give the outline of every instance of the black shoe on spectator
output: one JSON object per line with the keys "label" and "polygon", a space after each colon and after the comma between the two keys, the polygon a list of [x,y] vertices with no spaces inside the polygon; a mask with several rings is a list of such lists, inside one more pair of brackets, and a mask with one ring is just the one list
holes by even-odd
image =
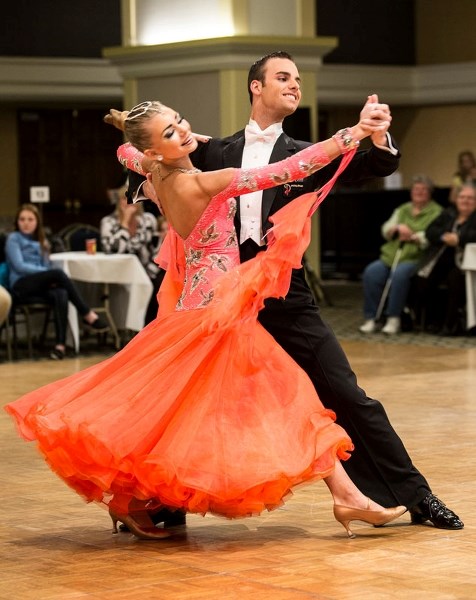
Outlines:
{"label": "black shoe on spectator", "polygon": [[86,322],[88,321],[83,320],[84,324],[92,329],[97,332],[104,332],[109,330],[110,328],[108,323],[106,320],[99,316],[96,320],[91,323]]}

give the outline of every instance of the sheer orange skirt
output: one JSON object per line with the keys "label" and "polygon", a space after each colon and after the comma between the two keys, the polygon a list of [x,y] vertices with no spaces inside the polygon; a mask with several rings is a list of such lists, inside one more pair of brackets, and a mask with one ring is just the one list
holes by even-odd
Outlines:
{"label": "sheer orange skirt", "polygon": [[251,516],[280,506],[295,485],[320,479],[332,473],[336,457],[346,459],[353,445],[343,429],[334,422],[335,415],[323,407],[308,377],[256,320],[265,297],[286,295],[292,268],[298,266],[309,241],[310,224],[308,214],[316,196],[310,193],[277,213],[269,249],[221,278],[213,302],[205,308],[179,312],[167,309],[167,298],[172,306],[178,285],[173,276],[180,272],[182,258],[176,253],[168,258],[170,267],[162,290],[160,315],[115,356],[81,372],[33,391],[5,407],[13,417],[23,438],[36,441],[48,464],[64,481],[87,500],[105,503],[120,512],[126,512],[132,498],[148,501],[150,507],[164,505],[203,514],[208,512],[229,517]]}

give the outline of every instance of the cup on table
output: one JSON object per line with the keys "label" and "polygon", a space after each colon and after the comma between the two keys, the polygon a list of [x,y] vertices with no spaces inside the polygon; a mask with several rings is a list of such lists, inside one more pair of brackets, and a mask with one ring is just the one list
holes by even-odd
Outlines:
{"label": "cup on table", "polygon": [[91,238],[93,239],[86,239],[85,244],[87,253],[93,255],[96,253],[97,247],[96,238]]}

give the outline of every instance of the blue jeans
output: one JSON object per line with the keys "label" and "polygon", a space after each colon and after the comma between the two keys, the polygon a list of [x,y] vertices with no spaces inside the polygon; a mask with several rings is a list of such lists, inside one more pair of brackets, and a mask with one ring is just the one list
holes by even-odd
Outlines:
{"label": "blue jeans", "polygon": [[[390,268],[382,260],[378,259],[367,266],[364,271],[363,276],[364,300],[364,315],[365,319],[371,319],[375,318],[385,285],[390,273]],[[399,317],[405,307],[411,283],[411,278],[415,273],[417,269],[417,265],[411,261],[398,264],[393,275],[387,301],[387,307],[385,313],[388,317]]]}

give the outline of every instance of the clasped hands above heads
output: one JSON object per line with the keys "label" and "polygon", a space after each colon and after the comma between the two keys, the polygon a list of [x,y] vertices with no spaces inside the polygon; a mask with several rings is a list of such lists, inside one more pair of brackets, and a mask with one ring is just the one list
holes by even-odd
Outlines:
{"label": "clasped hands above heads", "polygon": [[[384,103],[380,103],[377,94],[370,94],[361,111],[359,125],[367,132],[371,131],[371,139],[374,144],[378,146],[386,146],[386,135],[391,124],[392,118],[389,105]],[[126,110],[120,111],[112,107],[103,119],[105,123],[113,126],[119,130],[124,132],[124,122],[130,112]],[[192,132],[192,135],[198,142],[205,143],[211,139],[209,135]],[[142,165],[147,172],[147,161],[151,159],[144,158]]]}

